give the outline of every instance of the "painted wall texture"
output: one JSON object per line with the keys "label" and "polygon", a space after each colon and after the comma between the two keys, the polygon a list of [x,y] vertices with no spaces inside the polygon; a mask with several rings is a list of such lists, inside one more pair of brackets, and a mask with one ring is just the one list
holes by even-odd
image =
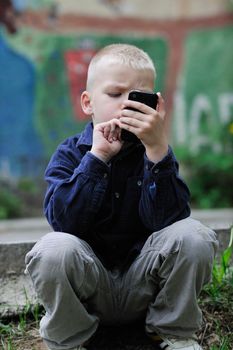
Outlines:
{"label": "painted wall texture", "polygon": [[7,168],[10,173],[19,176],[28,174],[33,175],[38,175],[44,165],[59,143],[65,138],[82,130],[87,121],[81,110],[79,102],[81,93],[85,88],[86,75],[88,64],[91,58],[98,49],[113,42],[125,42],[134,44],[141,47],[149,53],[156,62],[158,73],[158,89],[163,91],[166,68],[167,54],[167,45],[166,40],[159,38],[133,38],[125,36],[94,35],[90,34],[57,36],[26,29],[22,29],[19,35],[12,37],[1,36],[0,57],[1,72],[0,77],[0,118],[2,127],[0,133],[0,169],[5,172]]}
{"label": "painted wall texture", "polygon": [[172,144],[176,147],[183,147],[191,153],[199,153],[203,145],[210,145],[213,152],[224,152],[223,146],[225,134],[233,135],[233,72],[232,68],[233,56],[233,34],[232,17],[226,16],[205,21],[167,22],[154,22],[120,19],[113,21],[79,17],[62,17],[61,23],[45,24],[43,14],[29,13],[17,33],[13,35],[7,34],[5,30],[0,30],[0,175],[9,175],[16,178],[22,176],[41,176],[48,160],[58,144],[65,138],[82,130],[87,121],[80,108],[79,97],[84,88],[88,63],[95,52],[101,47],[114,42],[125,42],[134,44],[147,51],[154,61],[158,72],[156,91],[162,91],[167,103],[169,126],[171,130]]}
{"label": "painted wall texture", "polygon": [[233,138],[233,71],[230,67],[233,61],[233,27],[225,27],[225,28],[195,31],[187,36],[184,43],[184,60],[180,74],[177,83],[177,88],[175,94],[173,132],[173,142],[177,145],[183,145],[187,147],[191,153],[198,153],[203,146],[210,146],[213,152],[224,152],[224,140],[230,136]]}
{"label": "painted wall texture", "polygon": [[78,0],[80,1],[73,0],[57,0],[56,3],[58,4],[60,13],[74,13],[87,16],[114,17],[121,15],[121,16],[151,19],[162,19],[166,20],[170,19],[202,17],[224,13],[227,13],[232,5],[231,0],[175,0],[157,0],[155,1],[145,0]]}

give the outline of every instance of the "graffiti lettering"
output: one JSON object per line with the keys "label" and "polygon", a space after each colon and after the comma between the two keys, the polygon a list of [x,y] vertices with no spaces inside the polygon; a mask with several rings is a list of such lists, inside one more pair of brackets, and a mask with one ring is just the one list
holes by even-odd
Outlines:
{"label": "graffiti lettering", "polygon": [[[189,109],[188,108],[186,100],[183,94],[178,91],[175,96],[174,105],[173,140],[176,145],[185,145],[189,148],[190,152],[198,152],[203,145],[210,145],[215,152],[221,151],[221,143],[217,140],[215,140],[212,130],[217,127],[221,128],[229,122],[233,114],[233,92],[227,92],[219,95],[217,101],[217,111],[214,110],[213,104],[209,96],[203,94],[199,94],[194,97]],[[203,124],[208,125],[208,132],[203,133]]]}

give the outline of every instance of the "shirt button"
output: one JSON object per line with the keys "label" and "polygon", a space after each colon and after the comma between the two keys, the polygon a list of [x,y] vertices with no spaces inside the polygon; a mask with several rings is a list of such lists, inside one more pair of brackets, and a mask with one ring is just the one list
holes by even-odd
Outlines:
{"label": "shirt button", "polygon": [[142,181],[140,180],[138,180],[137,183],[138,186],[141,186],[142,185]]}
{"label": "shirt button", "polygon": [[108,174],[106,173],[104,173],[103,177],[106,178],[107,178]]}
{"label": "shirt button", "polygon": [[118,198],[116,199],[120,198],[120,194],[117,192],[115,192],[115,198]]}
{"label": "shirt button", "polygon": [[159,169],[155,169],[154,172],[156,175],[159,171]]}

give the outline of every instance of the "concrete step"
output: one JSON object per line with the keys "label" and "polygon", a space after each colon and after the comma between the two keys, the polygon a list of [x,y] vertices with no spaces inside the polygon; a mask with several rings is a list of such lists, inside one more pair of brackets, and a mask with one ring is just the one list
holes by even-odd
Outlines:
{"label": "concrete step", "polygon": [[[52,230],[50,226],[45,218],[27,218],[24,219],[0,220],[0,243],[16,243],[35,242],[41,237]],[[233,207],[228,209],[197,210],[193,208],[191,216],[192,217],[200,221],[204,224],[210,227],[215,230],[227,230],[233,223]]]}
{"label": "concrete step", "polygon": [[[16,314],[29,302],[34,304],[37,299],[34,293],[29,276],[24,275],[25,264],[24,263],[25,255],[32,247],[40,237],[52,230],[44,218],[29,218],[31,219],[10,220],[0,221],[0,283],[1,287],[0,300],[0,315],[9,315]],[[220,252],[228,246],[230,234],[230,228],[233,223],[233,209],[224,209],[220,210],[192,210],[192,217],[199,220],[216,231],[220,242]]]}

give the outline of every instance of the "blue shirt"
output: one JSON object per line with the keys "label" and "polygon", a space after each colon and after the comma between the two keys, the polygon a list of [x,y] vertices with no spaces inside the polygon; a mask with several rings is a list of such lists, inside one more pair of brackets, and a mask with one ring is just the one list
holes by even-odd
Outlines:
{"label": "blue shirt", "polygon": [[147,158],[144,147],[141,143],[135,144],[129,144],[123,149],[107,164],[96,157],[90,152],[92,144],[93,124],[89,123],[82,133],[69,138],[60,145],[52,157],[45,172],[45,178],[48,184],[44,205],[46,217],[54,230],[70,233],[88,242],[102,262],[107,268],[120,267],[130,263],[137,256],[146,240],[150,234],[190,215],[189,200],[189,190],[178,174],[178,164],[170,147],[167,155],[159,162],[155,164]]}

